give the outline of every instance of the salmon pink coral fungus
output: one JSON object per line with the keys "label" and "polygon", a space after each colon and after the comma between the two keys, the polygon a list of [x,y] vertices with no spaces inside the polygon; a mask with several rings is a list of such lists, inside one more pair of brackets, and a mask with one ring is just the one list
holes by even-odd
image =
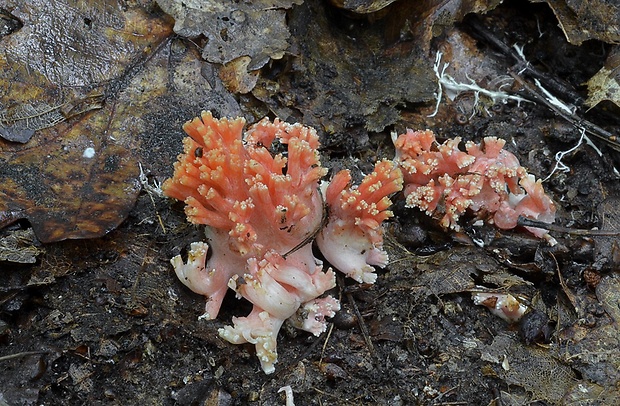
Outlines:
{"label": "salmon pink coral fungus", "polygon": [[324,316],[333,317],[340,308],[338,301],[330,296],[319,298],[325,291],[334,287],[334,274],[330,271],[324,273],[320,264],[316,265],[312,271],[299,266],[289,259],[285,259],[274,251],[269,251],[262,260],[249,258],[245,273],[242,277],[235,275],[230,281],[229,286],[236,290],[238,294],[254,304],[252,312],[246,317],[233,318],[233,325],[219,330],[220,336],[234,344],[249,342],[255,344],[258,357],[265,372],[270,373],[274,371],[273,365],[277,360],[276,344],[278,332],[284,321],[295,315],[302,305],[315,307],[316,311],[311,314],[305,314],[304,321],[298,327],[318,335],[325,330]]}
{"label": "salmon pink coral fungus", "polygon": [[[324,200],[334,208],[322,240],[332,245],[319,244],[327,259],[337,267],[357,280],[374,281],[371,265],[385,266],[388,257],[381,249],[382,237],[381,222],[390,216],[388,194],[401,189],[402,181],[400,171],[387,161],[377,164],[375,171],[367,176],[359,187],[350,186],[348,172],[337,175],[334,185],[327,187],[326,200],[319,189],[319,181],[326,173],[319,160],[319,141],[315,130],[305,126],[264,119],[243,132],[245,121],[241,119],[216,119],[207,111],[202,116],[185,124],[184,129],[189,137],[184,140],[184,152],[174,166],[174,176],[163,184],[164,194],[186,202],[186,214],[191,223],[206,225],[206,242],[192,243],[185,263],[178,255],[171,262],[179,279],[192,290],[207,297],[205,312],[201,318],[212,319],[218,315],[227,288],[234,289],[239,297],[244,297],[254,305],[249,316],[233,318],[233,325],[219,330],[220,336],[232,343],[251,343],[255,345],[262,368],[267,373],[273,372],[277,356],[276,344],[279,329],[287,318],[296,327],[317,335],[326,330],[325,318],[334,316],[341,306],[335,298],[321,296],[335,285],[335,275],[331,269],[323,271],[322,262],[314,257],[311,242],[324,225]],[[286,152],[272,153],[282,149],[278,144],[286,145]],[[344,260],[340,261],[334,254],[340,250]],[[355,264],[353,270],[346,266],[350,262]],[[207,259],[209,249],[213,254]]]}
{"label": "salmon pink coral fungus", "polygon": [[[211,319],[216,317],[227,288],[228,281],[233,275],[242,274],[248,258],[261,258],[270,248],[283,255],[313,234],[321,224],[323,208],[322,198],[316,185],[327,169],[321,167],[317,150],[318,138],[314,130],[300,125],[290,125],[277,120],[273,123],[266,119],[256,124],[243,137],[244,119],[214,119],[209,111],[185,124],[184,129],[189,136],[184,139],[184,152],[176,163],[174,177],[163,183],[164,194],[186,202],[186,215],[191,223],[206,224],[207,241],[212,251],[208,270],[204,272],[194,264],[183,266],[175,259],[175,269],[179,277],[188,287],[208,297],[204,318]],[[295,258],[313,273],[315,262],[310,246],[295,252]],[[276,139],[288,147],[288,159],[281,154],[273,156],[268,149]],[[190,259],[206,259],[207,246],[199,244],[190,253]]]}
{"label": "salmon pink coral fungus", "polygon": [[[519,162],[513,154],[503,149],[506,140],[486,136],[481,144],[466,142],[465,151],[459,150],[460,138],[456,137],[441,144],[437,143],[433,131],[408,131],[393,139],[396,149],[396,160],[404,171],[406,206],[411,207],[418,207],[429,215],[438,214],[444,227],[459,228],[458,221],[460,217],[466,210],[489,213],[491,222],[501,229],[510,229],[516,227],[520,215],[552,224],[555,217],[555,205],[545,193],[540,180],[536,181]],[[538,237],[550,238],[545,230],[534,228],[527,228]]]}
{"label": "salmon pink coral fungus", "polygon": [[386,267],[389,258],[382,247],[383,240],[381,223],[393,215],[388,209],[392,202],[387,196],[401,190],[403,181],[400,169],[392,161],[384,160],[377,163],[373,172],[364,178],[359,187],[349,187],[351,177],[348,170],[339,171],[334,177],[326,190],[326,201],[330,210],[328,222],[317,237],[317,243],[325,258],[339,270],[359,282],[374,283],[376,279],[373,266]]}

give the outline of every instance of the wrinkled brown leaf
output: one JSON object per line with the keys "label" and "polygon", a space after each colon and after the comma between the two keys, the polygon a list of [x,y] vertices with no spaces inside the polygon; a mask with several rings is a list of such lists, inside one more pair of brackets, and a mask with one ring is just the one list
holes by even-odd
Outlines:
{"label": "wrinkled brown leaf", "polygon": [[587,82],[588,90],[588,99],[585,101],[588,106],[593,107],[602,101],[607,100],[612,102],[620,107],[620,48],[616,45],[608,56],[604,66]]}
{"label": "wrinkled brown leaf", "polygon": [[567,406],[591,406],[620,404],[620,389],[611,387],[605,388],[594,383],[581,381],[574,385],[562,400],[561,404]]}
{"label": "wrinkled brown leaf", "polygon": [[338,7],[346,9],[352,11],[356,13],[371,13],[376,12],[383,9],[397,0],[330,0],[332,4]]}
{"label": "wrinkled brown leaf", "polygon": [[559,24],[569,42],[575,45],[581,45],[584,40],[595,39],[614,44],[620,43],[620,6],[617,0],[546,0],[558,19]]}
{"label": "wrinkled brown leaf", "polygon": [[482,274],[492,274],[498,270],[499,264],[483,251],[477,248],[467,247],[455,247],[455,248],[437,253],[431,256],[419,258],[417,269],[421,274],[415,279],[415,284],[423,289],[428,294],[440,295],[451,293],[459,293],[472,290],[476,287],[474,279]]}
{"label": "wrinkled brown leaf", "polygon": [[230,92],[243,94],[248,93],[255,87],[258,79],[258,71],[249,72],[247,69],[251,61],[251,58],[246,56],[242,56],[224,65],[219,71],[219,75],[225,85]]}
{"label": "wrinkled brown leaf", "polygon": [[364,131],[380,131],[397,120],[399,116],[397,105],[406,102],[419,102],[429,100],[435,90],[434,77],[431,69],[432,63],[428,61],[417,41],[392,42],[386,39],[386,31],[393,21],[383,20],[374,24],[363,24],[358,21],[333,21],[319,4],[309,2],[291,10],[289,24],[294,28],[292,35],[300,54],[293,58],[291,69],[276,79],[261,78],[253,94],[271,107],[275,113],[285,119],[296,110],[301,112],[304,123],[314,126],[330,134],[342,134],[356,127]]}
{"label": "wrinkled brown leaf", "polygon": [[[620,265],[620,245],[617,236],[595,236],[594,239],[596,248],[595,253],[595,260],[606,268],[617,269]],[[616,232],[620,233],[620,198],[613,196],[606,199],[600,203],[597,209],[599,218],[601,222],[600,227],[602,231]]]}
{"label": "wrinkled brown leaf", "polygon": [[572,364],[573,368],[581,372],[584,378],[592,382],[608,387],[617,385],[620,381],[620,278],[616,275],[611,275],[603,278],[596,288],[596,296],[606,312],[612,319],[611,323],[602,325],[593,329],[586,328],[577,324],[573,327],[562,332],[561,339],[565,344],[561,351]]}
{"label": "wrinkled brown leaf", "polygon": [[20,263],[35,263],[38,255],[44,251],[36,245],[40,245],[36,240],[32,229],[28,229],[26,230],[16,230],[0,239],[0,261],[6,261]]}
{"label": "wrinkled brown leaf", "polygon": [[51,106],[45,103],[39,103],[33,104],[27,103],[14,105],[4,110],[0,111],[0,136],[8,141],[23,143],[27,143],[37,130],[51,127],[70,118],[89,111],[102,108],[103,95],[95,95],[95,96],[63,103],[55,106]]}
{"label": "wrinkled brown leaf", "polygon": [[[159,42],[168,32],[169,28],[163,19],[153,18],[140,7],[128,7],[124,10],[122,4],[115,1],[100,2],[69,0],[44,0],[22,1],[14,0],[5,7],[24,24],[21,29],[3,40],[3,49],[6,54],[6,62],[28,67],[31,72],[37,72],[55,86],[89,86],[117,78],[130,66],[138,61],[148,49]],[[8,72],[4,77],[10,77]]]}
{"label": "wrinkled brown leaf", "polygon": [[503,334],[495,337],[493,343],[482,350],[482,359],[492,363],[497,374],[510,385],[517,385],[522,387],[533,394],[535,399],[544,399],[556,405],[573,384],[576,378],[571,368],[561,363],[553,357],[550,351],[534,346],[526,346],[511,336]]}
{"label": "wrinkled brown leaf", "polygon": [[[171,32],[167,19],[151,15],[140,7],[124,9],[114,2],[97,3],[62,0],[51,3],[47,1],[17,2],[8,5],[9,11],[25,24],[21,29],[4,38],[0,44],[0,90],[2,106],[47,104],[54,106],[60,100],[69,102],[66,114],[81,110],[78,100],[106,92],[105,109],[74,117],[68,121],[37,132],[28,144],[20,145],[0,140],[0,225],[22,218],[29,219],[39,240],[47,242],[71,238],[88,238],[102,235],[117,226],[129,212],[139,191],[136,136],[141,130],[142,123],[137,117],[142,115],[149,99],[159,92],[158,83],[145,80],[144,73],[130,70],[136,63],[144,61]],[[89,95],[87,88],[103,86]]]}
{"label": "wrinkled brown leaf", "polygon": [[248,69],[253,70],[259,69],[271,59],[281,59],[289,46],[288,40],[290,36],[285,19],[285,9],[291,8],[295,4],[301,4],[302,0],[264,0],[245,2],[213,0],[197,1],[158,0],[160,7],[167,13],[173,16],[175,20],[174,30],[177,34],[188,37],[195,37],[204,33],[208,40],[202,52],[203,59],[213,63],[224,64],[243,56],[248,56],[252,59]]}
{"label": "wrinkled brown leaf", "polygon": [[596,294],[605,311],[613,320],[616,328],[620,328],[620,276],[608,276],[603,278],[596,289]]}
{"label": "wrinkled brown leaf", "polygon": [[36,130],[51,127],[63,121],[64,118],[60,111],[60,106],[51,106],[45,103],[39,103],[37,104],[24,104],[13,106],[7,109],[0,111],[0,136],[9,141],[24,143],[30,140]]}

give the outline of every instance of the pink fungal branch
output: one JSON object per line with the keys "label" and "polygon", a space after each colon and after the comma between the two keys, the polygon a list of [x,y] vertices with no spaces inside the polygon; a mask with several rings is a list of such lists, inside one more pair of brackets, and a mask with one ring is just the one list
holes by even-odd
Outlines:
{"label": "pink fungal branch", "polygon": [[255,304],[249,316],[232,318],[234,326],[228,326],[219,330],[220,336],[234,344],[249,342],[255,344],[258,358],[264,371],[269,374],[275,370],[273,366],[277,359],[276,343],[278,333],[284,321],[294,316],[302,305],[305,307],[318,305],[314,313],[305,315],[297,326],[318,336],[326,329],[324,321],[325,317],[333,317],[340,308],[339,302],[330,296],[317,298],[325,292],[335,286],[335,277],[331,269],[324,273],[320,264],[316,265],[312,273],[298,267],[271,250],[261,261],[255,258],[249,259],[245,274],[241,277],[236,275],[229,281],[229,286],[236,290],[237,294]]}
{"label": "pink fungal branch", "polygon": [[[370,282],[375,281],[372,265],[386,266],[387,255],[382,248],[382,221],[391,216],[389,195],[402,189],[402,172],[391,162],[381,161],[358,187],[351,185],[348,171],[338,173],[322,197],[318,182],[326,173],[319,160],[319,141],[315,130],[301,125],[263,119],[243,133],[244,119],[216,119],[208,112],[203,112],[201,116],[185,124],[184,151],[175,163],[173,177],[164,182],[163,189],[166,195],[185,202],[187,219],[193,224],[205,224],[206,242],[192,243],[186,263],[178,255],[171,262],[179,279],[189,288],[207,298],[203,319],[217,318],[226,290],[230,288],[255,305],[249,316],[233,318],[233,325],[219,330],[220,336],[234,344],[254,343],[263,371],[271,373],[277,360],[277,334],[286,319],[299,328],[318,335],[326,329],[325,318],[333,316],[340,306],[337,300],[322,294],[335,286],[335,275],[331,269],[323,270],[322,262],[313,256],[311,242],[319,232],[317,242],[325,257],[337,268],[356,280]],[[323,228],[324,200],[331,209],[327,225]],[[275,142],[286,146],[286,153],[273,153],[271,149]],[[208,249],[212,254],[207,261]]]}
{"label": "pink fungal branch", "polygon": [[[488,213],[490,222],[502,229],[511,229],[517,226],[517,220],[520,215],[552,224],[555,218],[555,206],[550,197],[545,194],[541,181],[537,180],[520,165],[518,159],[511,153],[503,149],[506,140],[486,136],[481,144],[466,142],[465,151],[459,150],[460,138],[456,137],[441,144],[436,141],[434,133],[430,130],[422,131],[407,130],[405,134],[393,137],[396,153],[395,161],[402,167],[405,184],[406,207],[416,207],[431,215],[440,217],[441,226],[459,229],[458,219],[468,210],[477,213]],[[529,231],[539,237],[551,239],[546,230],[528,227]]]}
{"label": "pink fungal branch", "polygon": [[394,215],[388,209],[392,203],[388,196],[402,189],[403,181],[401,171],[393,161],[384,160],[377,163],[373,172],[364,178],[358,187],[350,186],[351,178],[349,170],[338,171],[326,189],[326,201],[330,210],[327,226],[323,228],[317,237],[317,243],[325,258],[340,271],[359,282],[374,283],[376,279],[373,266],[385,267],[388,262],[388,254],[382,249],[383,235],[381,223]]}

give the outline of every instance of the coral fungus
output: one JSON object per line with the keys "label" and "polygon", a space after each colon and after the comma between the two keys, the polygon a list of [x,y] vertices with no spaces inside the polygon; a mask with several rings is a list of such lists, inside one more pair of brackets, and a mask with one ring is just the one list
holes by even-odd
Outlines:
{"label": "coral fungus", "polygon": [[387,196],[402,189],[402,174],[399,168],[391,161],[384,160],[377,163],[373,172],[364,178],[359,187],[347,187],[351,179],[349,170],[339,171],[334,177],[326,190],[326,201],[330,210],[328,222],[317,237],[317,243],[325,258],[339,270],[359,282],[374,283],[376,279],[373,266],[386,267],[388,260],[387,254],[382,248],[383,237],[381,223],[393,215],[388,209],[392,202]]}
{"label": "coral fungus", "polygon": [[[201,116],[185,124],[184,129],[190,137],[184,138],[184,152],[175,164],[175,176],[164,183],[163,188],[165,194],[185,202],[188,220],[193,223],[207,225],[207,240],[212,251],[208,271],[202,271],[197,267],[175,267],[179,277],[187,286],[209,298],[204,317],[211,320],[217,316],[229,279],[236,274],[243,274],[248,258],[261,258],[270,248],[283,255],[313,234],[321,224],[323,209],[322,197],[316,185],[327,169],[321,167],[317,150],[318,138],[314,130],[300,125],[290,125],[277,120],[272,123],[267,119],[259,122],[243,135],[244,119],[214,119],[209,111]],[[314,272],[315,260],[309,247],[294,253],[299,263]],[[272,155],[268,148],[276,140],[288,146],[288,159],[281,154]]]}
{"label": "coral fungus", "polygon": [[[433,131],[408,131],[404,134],[392,137],[396,148],[396,160],[404,171],[406,203],[408,207],[417,207],[429,214],[440,214],[443,227],[459,228],[458,221],[461,215],[466,211],[490,213],[492,222],[499,228],[508,229],[516,227],[519,215],[545,222],[552,223],[555,217],[555,206],[550,198],[545,193],[540,180],[536,181],[518,161],[514,155],[503,148],[505,141],[494,137],[486,137],[480,145],[470,142],[466,143],[466,152],[459,149],[460,137],[448,140],[441,144],[437,143]],[[538,237],[548,237],[546,230],[535,228],[527,228]]]}
{"label": "coral fungus", "polygon": [[238,294],[254,304],[252,312],[246,317],[233,318],[234,327],[228,326],[219,330],[220,336],[234,344],[248,342],[255,344],[258,356],[264,371],[269,374],[275,370],[273,364],[277,361],[276,342],[278,333],[284,321],[295,315],[301,305],[317,307],[315,312],[305,314],[304,320],[298,327],[318,335],[325,330],[324,317],[333,317],[340,306],[337,300],[331,297],[316,298],[335,285],[335,277],[331,270],[323,274],[321,265],[316,265],[313,273],[308,273],[306,269],[300,268],[275,252],[269,251],[261,261],[255,258],[249,259],[245,274],[241,277],[235,275],[230,281],[230,287],[236,290]]}
{"label": "coral fungus", "polygon": [[[387,256],[382,249],[381,222],[392,215],[387,209],[391,203],[387,195],[402,188],[401,172],[389,161],[378,162],[374,172],[365,178],[359,187],[349,186],[350,174],[345,171],[338,174],[323,196],[319,188],[319,181],[327,171],[320,164],[318,151],[319,143],[315,130],[301,125],[263,119],[243,133],[244,119],[214,119],[209,112],[185,124],[184,129],[189,137],[184,140],[184,152],[174,166],[174,176],[163,184],[164,194],[185,202],[188,221],[206,225],[206,242],[196,242],[191,245],[186,263],[178,255],[171,262],[179,279],[192,290],[207,297],[205,312],[200,318],[213,319],[218,315],[227,288],[235,289],[238,297],[244,297],[254,305],[249,316],[233,318],[233,325],[219,330],[220,336],[234,344],[249,342],[255,345],[262,368],[267,373],[273,372],[277,356],[276,346],[278,331],[287,318],[294,326],[317,335],[326,330],[325,317],[332,317],[341,306],[335,298],[320,296],[335,286],[335,275],[331,269],[323,270],[322,262],[313,256],[311,241],[320,233],[319,245],[325,256],[334,266],[357,280],[374,281],[371,265],[386,266]],[[333,207],[324,231],[324,202]],[[273,153],[283,149],[278,143],[286,146],[286,152]],[[207,259],[208,249],[213,254]]]}

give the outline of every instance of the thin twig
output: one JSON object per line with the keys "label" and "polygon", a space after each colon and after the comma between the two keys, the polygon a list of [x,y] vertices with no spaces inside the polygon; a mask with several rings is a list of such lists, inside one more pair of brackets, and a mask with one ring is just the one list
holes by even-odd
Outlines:
{"label": "thin twig", "polygon": [[327,346],[328,343],[332,333],[334,326],[334,325],[335,324],[331,323],[327,333],[327,335],[322,347],[321,354],[319,361],[319,366],[323,364],[323,360]]}
{"label": "thin twig", "polygon": [[502,41],[489,30],[477,16],[471,15],[467,20],[467,24],[474,30],[477,35],[514,61],[516,65],[512,68],[521,75],[526,75],[533,78],[538,79],[556,94],[561,94],[564,98],[572,100],[575,105],[581,106],[584,102],[584,100],[579,93],[570,88],[564,83],[553,76],[540,71],[528,62],[517,49],[509,46]]}
{"label": "thin twig", "polygon": [[311,233],[298,244],[287,252],[282,255],[282,258],[285,259],[290,255],[309,243],[311,243],[320,232],[326,225],[329,217],[329,206],[325,203],[323,194],[322,194],[321,190],[318,190],[318,195],[320,196],[322,204],[321,205],[323,208],[322,214],[322,218],[320,223]]}
{"label": "thin twig", "polygon": [[347,300],[351,305],[356,316],[358,321],[358,325],[371,356],[375,362],[378,367],[381,364],[371,339],[366,325],[359,309],[353,296],[351,292],[346,292]]}
{"label": "thin twig", "polygon": [[578,128],[582,129],[591,135],[607,143],[616,150],[620,151],[620,143],[617,136],[586,120],[580,117],[574,113],[570,114],[559,108],[554,104],[550,102],[542,95],[538,91],[535,87],[525,80],[519,75],[513,71],[509,71],[509,74],[531,94],[538,101],[545,105],[555,113]]}
{"label": "thin twig", "polygon": [[17,358],[29,356],[34,355],[48,354],[50,352],[48,351],[31,351],[27,352],[22,352],[8,355],[0,357],[0,361],[5,361]]}
{"label": "thin twig", "polygon": [[482,22],[477,16],[471,16],[467,21],[468,25],[474,30],[476,34],[515,62],[514,66],[508,73],[519,83],[538,101],[545,105],[557,114],[577,127],[609,144],[615,149],[620,151],[620,143],[617,136],[582,118],[573,112],[568,113],[552,103],[545,97],[532,85],[522,78],[526,76],[538,80],[543,83],[545,87],[566,100],[571,100],[570,104],[579,107],[583,106],[585,102],[584,98],[567,84],[553,76],[538,70],[523,56],[523,48],[518,46],[510,47],[493,34]]}
{"label": "thin twig", "polygon": [[564,233],[572,235],[589,236],[609,236],[611,237],[620,236],[620,231],[602,230],[597,230],[575,229],[564,227],[557,225],[548,223],[519,216],[517,221],[517,225],[521,226],[538,228],[556,232]]}

